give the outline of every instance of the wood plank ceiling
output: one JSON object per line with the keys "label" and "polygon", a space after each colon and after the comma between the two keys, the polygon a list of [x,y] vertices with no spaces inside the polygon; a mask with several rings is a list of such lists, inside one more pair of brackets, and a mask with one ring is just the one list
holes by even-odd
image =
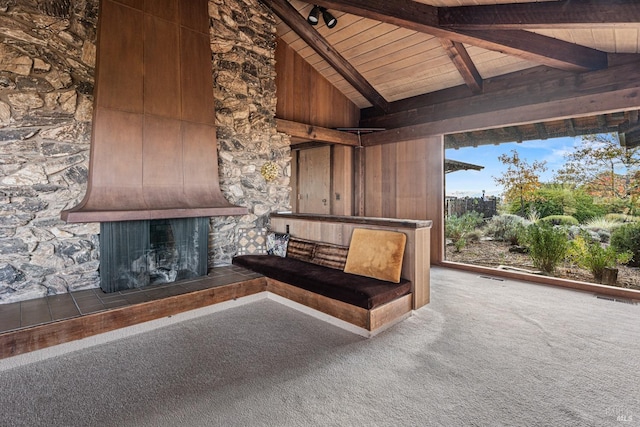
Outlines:
{"label": "wood plank ceiling", "polygon": [[[640,2],[633,0],[563,0],[553,1],[519,0],[502,1],[478,0],[315,0],[315,4],[327,8],[339,20],[336,28],[327,28],[322,19],[313,27],[305,21],[314,5],[297,0],[260,0],[276,12],[278,36],[367,114],[367,110],[389,113],[392,103],[465,86],[469,94],[482,94],[484,82],[489,79],[541,66],[572,72],[580,72],[607,69],[611,54],[640,54]],[[595,116],[515,126],[509,129],[471,132],[446,137],[451,146],[477,145],[511,140],[542,139],[554,136],[596,131],[626,131],[628,146],[640,143],[637,110],[614,112]]]}

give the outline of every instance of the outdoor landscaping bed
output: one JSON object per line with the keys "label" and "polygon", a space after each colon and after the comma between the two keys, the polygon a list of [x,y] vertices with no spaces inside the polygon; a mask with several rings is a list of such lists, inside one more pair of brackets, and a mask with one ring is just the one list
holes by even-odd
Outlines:
{"label": "outdoor landscaping bed", "polygon": [[[483,240],[470,242],[457,253],[453,245],[446,245],[446,261],[496,268],[500,266],[523,269],[530,271],[537,271],[533,264],[531,259],[527,254],[510,251],[511,245],[506,242],[481,239]],[[562,263],[557,268],[552,277],[595,283],[593,277],[589,271],[567,263]],[[618,265],[618,279],[616,285],[624,288],[640,290],[640,269],[623,265]]]}

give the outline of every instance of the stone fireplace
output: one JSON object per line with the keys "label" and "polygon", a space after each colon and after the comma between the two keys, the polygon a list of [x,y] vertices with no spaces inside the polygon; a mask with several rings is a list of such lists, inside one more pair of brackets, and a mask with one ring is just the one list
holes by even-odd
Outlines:
{"label": "stone fireplace", "polygon": [[102,0],[100,4],[93,126],[88,186],[84,197],[78,205],[61,213],[66,222],[85,222],[100,221],[100,243],[102,258],[100,269],[100,286],[105,293],[204,276],[207,272],[208,216],[248,214],[247,208],[230,204],[220,190],[219,184],[211,55],[209,36],[208,0],[165,0],[162,4],[141,0]]}
{"label": "stone fireplace", "polygon": [[[0,8],[4,18],[0,36],[0,193],[2,203],[0,210],[0,304],[100,286],[100,277],[107,254],[100,242],[100,223],[87,220],[71,224],[60,219],[61,212],[76,206],[87,190],[89,177],[90,139],[95,127],[93,116],[97,28],[100,1],[92,0],[35,2],[31,0],[15,0]],[[227,213],[199,215],[207,221],[205,234],[208,241],[207,268],[229,264],[236,250],[237,236],[242,230],[266,226],[270,212],[289,209],[290,150],[288,136],[277,133],[274,120],[276,103],[275,70],[275,17],[257,0],[208,0],[208,44],[211,50],[216,142],[210,162],[216,163],[220,192],[230,204],[247,208],[248,213],[233,217]],[[281,170],[277,179],[266,183],[260,175],[260,167],[267,161],[275,162]],[[155,188],[154,197],[163,193],[163,174],[153,178],[161,186]]]}

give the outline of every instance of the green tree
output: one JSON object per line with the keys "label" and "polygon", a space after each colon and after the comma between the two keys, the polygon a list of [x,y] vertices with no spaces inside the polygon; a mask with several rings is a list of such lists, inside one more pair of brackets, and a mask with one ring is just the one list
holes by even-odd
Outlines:
{"label": "green tree", "polygon": [[629,213],[634,213],[638,208],[638,199],[640,184],[640,152],[637,147],[629,148],[621,145],[615,134],[598,134],[583,136],[580,143],[573,151],[565,155],[566,163],[556,174],[556,181],[582,188],[592,196],[600,197],[614,203],[624,201],[623,205]]}
{"label": "green tree", "polygon": [[511,150],[509,154],[505,153],[498,157],[499,161],[507,166],[507,170],[503,172],[502,176],[497,177],[493,177],[495,182],[503,187],[505,191],[504,198],[508,204],[519,203],[521,216],[525,215],[525,203],[535,200],[535,192],[541,185],[539,178],[541,173],[547,169],[545,161],[535,161],[530,164],[525,159],[521,159],[516,150]]}

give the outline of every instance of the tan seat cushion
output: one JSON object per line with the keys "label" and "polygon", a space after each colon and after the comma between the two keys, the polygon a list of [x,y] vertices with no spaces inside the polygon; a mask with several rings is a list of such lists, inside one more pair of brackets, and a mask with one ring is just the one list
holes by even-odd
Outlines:
{"label": "tan seat cushion", "polygon": [[399,232],[355,228],[353,232],[344,272],[350,273],[392,282],[399,283],[401,273],[404,251],[406,243],[406,235]]}

